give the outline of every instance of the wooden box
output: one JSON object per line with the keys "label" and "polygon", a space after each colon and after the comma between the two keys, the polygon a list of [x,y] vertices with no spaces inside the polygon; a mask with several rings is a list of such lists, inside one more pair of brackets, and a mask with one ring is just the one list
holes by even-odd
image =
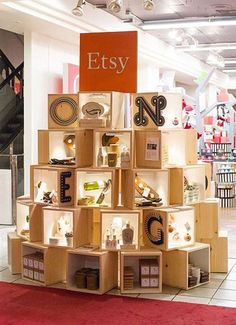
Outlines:
{"label": "wooden box", "polygon": [[[169,173],[167,169],[159,170],[161,169],[151,170],[147,170],[136,169],[132,170],[122,170],[121,175],[121,183],[122,203],[124,207],[129,209],[142,208],[151,208],[159,206],[165,207],[169,206]],[[154,194],[154,203],[150,202],[149,197]],[[144,192],[142,193],[137,191],[138,187]],[[148,203],[146,199],[148,193],[152,193],[148,195]]]}
{"label": "wooden box", "polygon": [[54,167],[36,165],[31,167],[31,182],[30,195],[34,203],[49,204],[57,206],[72,205],[74,204],[74,170],[70,168],[66,168]]}
{"label": "wooden box", "polygon": [[193,245],[195,242],[195,220],[194,209],[190,207],[177,207],[175,208],[158,209],[146,210],[143,211],[143,229],[144,227],[143,236],[144,244],[145,248],[149,247],[167,251],[189,246]]}
{"label": "wooden box", "polygon": [[72,166],[81,167],[91,167],[93,164],[93,130],[64,130],[38,130],[38,160],[39,164],[48,164],[50,160],[50,165],[59,166],[66,166],[56,160],[63,160]]}
{"label": "wooden box", "polygon": [[140,168],[164,168],[174,164],[176,166],[181,165],[188,165],[197,164],[197,134],[196,130],[192,129],[184,130],[186,129],[172,129],[174,130],[148,131],[143,131],[139,130],[134,132],[135,150],[135,167]]}
{"label": "wooden box", "polygon": [[181,205],[187,205],[192,203],[196,203],[205,200],[205,169],[204,165],[189,165],[189,166],[169,168],[170,176],[170,204],[172,205],[176,204]]}
{"label": "wooden box", "polygon": [[96,207],[107,208],[115,208],[118,203],[118,197],[119,175],[119,170],[103,169],[105,170],[91,169],[77,169],[76,172],[76,196],[75,194],[76,201],[75,203],[77,207],[87,207],[92,208]]}
{"label": "wooden box", "polygon": [[[94,168],[106,168],[110,167],[117,168],[123,168],[125,169],[132,168],[133,162],[132,131],[128,130],[102,130],[94,130]],[[115,158],[113,161],[113,156]]]}
{"label": "wooden box", "polygon": [[17,210],[16,225],[16,229],[17,235],[25,240],[30,240],[28,241],[35,242],[42,241],[43,230],[42,223],[42,206],[40,205],[33,204],[32,201],[26,200],[17,200]]}
{"label": "wooden box", "polygon": [[182,98],[181,94],[175,93],[138,93],[133,95],[132,115],[133,129],[150,129],[171,128],[182,128]]}
{"label": "wooden box", "polygon": [[57,129],[61,128],[65,129],[76,128],[78,127],[78,94],[48,94],[48,129]]}
{"label": "wooden box", "polygon": [[94,128],[101,128],[120,129],[124,128],[124,118],[126,102],[126,95],[122,93],[114,92],[79,92],[79,125],[80,127],[89,129]]}
{"label": "wooden box", "polygon": [[[118,257],[116,252],[100,251],[81,251],[77,249],[75,250],[69,250],[67,254],[67,289],[86,293],[103,294],[112,289],[118,286]],[[84,287],[77,287],[75,273],[84,268],[88,268],[95,269],[99,270],[98,284],[97,287],[93,290],[87,288],[87,281],[85,280]]]}
{"label": "wooden box", "polygon": [[8,246],[8,261],[9,269],[12,274],[16,274],[21,273],[21,246],[23,239],[16,234],[16,232],[10,232],[7,237],[8,239],[8,243],[7,248]]}
{"label": "wooden box", "polygon": [[121,252],[120,271],[120,287],[121,293],[125,293],[129,294],[136,293],[160,293],[162,290],[162,252],[158,251],[151,251],[147,251],[129,252]]}
{"label": "wooden box", "polygon": [[195,285],[189,286],[189,271],[192,266],[199,268],[205,272],[210,273],[210,246],[207,244],[199,243],[195,243],[195,245],[187,248],[183,248],[175,251],[163,252],[163,284],[170,286],[188,290],[201,285],[205,284],[209,282],[209,275],[208,276],[208,280],[203,282],[196,281]]}
{"label": "wooden box", "polygon": [[219,232],[219,237],[215,237],[210,239],[209,238],[205,238],[201,239],[201,242],[210,244],[210,258],[211,272],[221,273],[227,273],[228,271],[228,241],[227,232]]}
{"label": "wooden box", "polygon": [[140,236],[139,232],[140,218],[140,211],[136,211],[134,210],[130,211],[122,210],[115,210],[107,211],[101,211],[101,248],[108,250],[137,250],[140,245]]}
{"label": "wooden box", "polygon": [[[43,241],[44,245],[52,246],[57,247],[71,247],[75,248],[85,244],[89,244],[89,234],[91,222],[88,210],[84,209],[64,208],[45,207],[43,210]],[[71,233],[74,236],[70,236]]]}
{"label": "wooden box", "polygon": [[196,216],[196,240],[200,242],[202,238],[213,238],[218,236],[218,227],[219,207],[219,203],[218,199],[209,199],[207,200],[199,203],[199,212]]}
{"label": "wooden box", "polygon": [[60,282],[65,281],[66,275],[66,250],[64,249],[50,247],[46,247],[39,243],[22,242],[22,279],[29,280],[46,286]]}

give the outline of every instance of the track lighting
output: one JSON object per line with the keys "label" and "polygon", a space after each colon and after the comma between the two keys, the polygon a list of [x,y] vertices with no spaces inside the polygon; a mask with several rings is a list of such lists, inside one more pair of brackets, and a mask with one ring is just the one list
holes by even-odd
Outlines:
{"label": "track lighting", "polygon": [[83,10],[83,6],[86,4],[85,0],[79,0],[76,6],[72,11],[73,15],[78,16],[82,16],[84,12]]}
{"label": "track lighting", "polygon": [[154,6],[154,4],[153,0],[144,0],[143,2],[143,6],[145,10],[149,10],[149,11],[153,10]]}
{"label": "track lighting", "polygon": [[114,13],[119,13],[121,11],[122,5],[122,0],[112,0],[108,2],[107,8]]}

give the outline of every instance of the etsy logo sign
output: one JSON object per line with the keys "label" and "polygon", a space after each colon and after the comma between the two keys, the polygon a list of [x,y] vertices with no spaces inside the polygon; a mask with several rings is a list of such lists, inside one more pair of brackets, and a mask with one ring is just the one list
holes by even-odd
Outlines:
{"label": "etsy logo sign", "polygon": [[135,93],[137,90],[137,32],[109,32],[107,33],[91,33],[81,34],[80,39],[80,91],[115,91]]}

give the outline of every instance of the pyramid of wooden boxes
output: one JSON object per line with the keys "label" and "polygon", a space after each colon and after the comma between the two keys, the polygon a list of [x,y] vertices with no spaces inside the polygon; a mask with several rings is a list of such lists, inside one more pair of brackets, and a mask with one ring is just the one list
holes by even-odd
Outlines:
{"label": "pyramid of wooden boxes", "polygon": [[[31,166],[31,186],[30,199],[19,199],[17,203],[17,235],[11,234],[9,238],[9,256],[20,254],[22,278],[46,285],[66,281],[67,289],[72,290],[102,294],[120,285],[121,293],[157,293],[162,291],[162,284],[188,289],[209,282],[211,240],[216,240],[218,225],[209,223],[213,214],[217,212],[218,203],[205,201],[209,191],[206,185],[211,183],[207,165],[199,164],[197,160],[197,136],[195,130],[183,130],[181,121],[182,101],[180,94],[164,94],[150,93],[133,95],[131,108],[129,97],[125,94],[113,92],[92,93],[81,92],[75,95],[49,95],[49,129],[38,131],[38,165]],[[128,120],[132,120],[132,128],[125,128]],[[200,243],[195,243],[196,229],[201,232],[196,235]],[[208,215],[209,207],[215,210]],[[10,264],[17,260],[12,258]]]}

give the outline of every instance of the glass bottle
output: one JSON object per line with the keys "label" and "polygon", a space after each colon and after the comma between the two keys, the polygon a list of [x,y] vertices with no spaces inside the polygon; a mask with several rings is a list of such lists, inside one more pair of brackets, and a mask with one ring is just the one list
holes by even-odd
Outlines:
{"label": "glass bottle", "polygon": [[131,227],[129,221],[127,221],[125,226],[122,231],[122,240],[124,245],[131,244],[133,243],[133,239],[134,233],[133,227]]}
{"label": "glass bottle", "polygon": [[97,155],[97,167],[101,167],[104,163],[103,149],[104,148],[100,147]]}
{"label": "glass bottle", "polygon": [[102,189],[103,189],[107,186],[107,182],[105,181],[101,181],[97,180],[99,181],[85,182],[84,185],[84,190],[87,191]]}

